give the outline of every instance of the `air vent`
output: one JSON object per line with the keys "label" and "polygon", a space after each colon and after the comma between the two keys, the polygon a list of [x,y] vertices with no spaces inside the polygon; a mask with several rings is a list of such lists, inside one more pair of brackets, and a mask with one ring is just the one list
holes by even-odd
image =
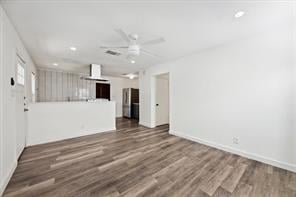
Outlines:
{"label": "air vent", "polygon": [[119,53],[114,51],[108,50],[107,49],[106,53],[112,55],[119,56],[121,54]]}

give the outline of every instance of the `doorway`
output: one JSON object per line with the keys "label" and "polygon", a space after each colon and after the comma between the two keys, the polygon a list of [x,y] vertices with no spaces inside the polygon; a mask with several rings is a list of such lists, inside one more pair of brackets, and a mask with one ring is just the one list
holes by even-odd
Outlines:
{"label": "doorway", "polygon": [[155,126],[166,125],[164,124],[169,124],[169,105],[170,107],[169,100],[169,73],[165,73],[165,74],[156,75],[155,78]]}

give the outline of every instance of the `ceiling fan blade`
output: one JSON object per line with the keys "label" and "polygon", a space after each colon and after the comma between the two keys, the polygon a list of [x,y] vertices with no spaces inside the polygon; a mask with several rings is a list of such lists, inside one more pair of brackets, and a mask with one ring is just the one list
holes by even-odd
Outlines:
{"label": "ceiling fan blade", "polygon": [[121,29],[115,29],[116,32],[120,35],[122,39],[126,41],[128,43],[130,43],[130,39],[128,35]]}
{"label": "ceiling fan blade", "polygon": [[160,57],[160,56],[151,52],[146,50],[146,49],[141,48],[141,52],[147,55],[154,57]]}
{"label": "ceiling fan blade", "polygon": [[158,38],[153,40],[147,41],[142,43],[141,45],[149,45],[158,44],[164,42],[165,42],[164,38],[160,37],[162,38]]}
{"label": "ceiling fan blade", "polygon": [[128,48],[128,46],[100,46],[100,48],[105,49],[119,48]]}

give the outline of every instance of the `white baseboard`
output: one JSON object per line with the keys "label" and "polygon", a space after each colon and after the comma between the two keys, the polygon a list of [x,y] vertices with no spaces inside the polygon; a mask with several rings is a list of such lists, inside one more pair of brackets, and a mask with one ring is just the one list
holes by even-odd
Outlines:
{"label": "white baseboard", "polygon": [[154,128],[149,124],[144,122],[139,122],[140,125],[150,128]]}
{"label": "white baseboard", "polygon": [[253,153],[248,152],[238,149],[220,144],[217,144],[217,143],[205,140],[196,137],[190,136],[179,132],[171,131],[170,129],[169,133],[176,136],[183,138],[202,144],[212,147],[228,152],[235,154],[254,160],[271,165],[277,167],[294,172],[296,172],[296,165],[284,162],[279,161],[269,158]]}
{"label": "white baseboard", "polygon": [[10,171],[9,172],[4,179],[2,185],[0,187],[0,196],[2,196],[4,192],[4,191],[8,184],[17,166],[17,161],[15,161],[11,167]]}

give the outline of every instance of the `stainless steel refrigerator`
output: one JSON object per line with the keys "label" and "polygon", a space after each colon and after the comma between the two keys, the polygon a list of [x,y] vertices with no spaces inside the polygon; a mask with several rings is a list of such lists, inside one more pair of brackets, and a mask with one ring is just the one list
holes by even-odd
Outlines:
{"label": "stainless steel refrigerator", "polygon": [[123,117],[131,118],[135,118],[138,119],[139,101],[139,89],[129,88],[124,88],[123,91],[123,102],[122,100],[123,108]]}

